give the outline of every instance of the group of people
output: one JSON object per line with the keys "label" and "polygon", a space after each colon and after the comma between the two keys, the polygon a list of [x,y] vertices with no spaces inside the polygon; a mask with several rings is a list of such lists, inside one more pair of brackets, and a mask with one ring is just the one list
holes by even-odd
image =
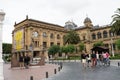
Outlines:
{"label": "group of people", "polygon": [[30,58],[28,54],[27,53],[24,57],[22,54],[19,56],[19,64],[21,69],[25,68],[28,69],[29,67]]}
{"label": "group of people", "polygon": [[108,52],[104,52],[100,53],[94,51],[90,54],[89,54],[85,52],[84,51],[81,55],[81,59],[83,66],[84,67],[88,66],[88,67],[92,66],[90,67],[95,67],[97,65],[110,65],[110,59],[109,61],[110,55]]}

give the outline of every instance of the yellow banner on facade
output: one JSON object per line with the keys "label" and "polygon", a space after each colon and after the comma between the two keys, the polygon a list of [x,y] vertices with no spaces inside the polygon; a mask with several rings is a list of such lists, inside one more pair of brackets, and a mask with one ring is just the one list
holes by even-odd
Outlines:
{"label": "yellow banner on facade", "polygon": [[21,50],[23,47],[23,30],[18,30],[20,31],[15,32],[14,36],[15,46],[16,51],[17,50]]}

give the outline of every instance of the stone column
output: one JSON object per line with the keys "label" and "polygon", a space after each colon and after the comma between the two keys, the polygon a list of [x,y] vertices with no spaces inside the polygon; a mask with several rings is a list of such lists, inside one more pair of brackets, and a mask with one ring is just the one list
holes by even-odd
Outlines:
{"label": "stone column", "polygon": [[3,22],[5,14],[1,9],[0,11],[0,80],[4,80],[3,71],[3,65],[2,52],[2,30]]}

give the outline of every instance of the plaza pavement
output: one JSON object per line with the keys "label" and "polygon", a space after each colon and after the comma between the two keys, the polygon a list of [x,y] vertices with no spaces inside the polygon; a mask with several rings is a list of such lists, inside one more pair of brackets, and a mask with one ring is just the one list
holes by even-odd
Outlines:
{"label": "plaza pavement", "polygon": [[53,64],[46,64],[43,66],[33,66],[28,69],[20,69],[19,67],[13,68],[11,70],[10,66],[10,62],[9,64],[4,64],[3,68],[4,68],[3,72],[4,70],[4,76],[5,80],[30,80],[30,76],[33,76],[33,80],[41,80],[46,77],[46,72],[48,72],[49,76],[52,76],[54,73],[54,69],[57,69],[58,70],[59,65],[55,64],[57,65]]}
{"label": "plaza pavement", "polygon": [[[5,80],[30,80],[30,76],[33,76],[33,80],[120,80],[120,68],[117,63],[120,62],[120,60],[113,60],[111,61],[111,65],[110,67],[104,66],[98,66],[95,68],[89,68],[83,69],[81,64],[80,60],[75,61],[76,60],[71,61],[64,61],[63,64],[63,68],[59,73],[58,70],[59,65],[55,64],[47,64],[44,66],[35,66],[31,67],[28,69],[22,69],[22,70],[18,68],[14,68],[12,69],[10,68],[10,64],[4,64],[4,74]],[[44,78],[46,77],[45,73],[48,72],[49,76],[49,78]],[[57,74],[54,74],[54,69],[57,69]],[[56,61],[54,62],[58,62],[60,61]]]}
{"label": "plaza pavement", "polygon": [[120,66],[119,68],[117,63],[120,62],[120,60],[111,60],[111,66],[97,66],[94,68],[88,67],[85,69],[84,69],[79,61],[73,62],[75,61],[69,62],[65,62],[63,63],[63,67],[62,71],[61,71],[55,75],[52,76],[47,79],[42,79],[45,80],[120,80]]}

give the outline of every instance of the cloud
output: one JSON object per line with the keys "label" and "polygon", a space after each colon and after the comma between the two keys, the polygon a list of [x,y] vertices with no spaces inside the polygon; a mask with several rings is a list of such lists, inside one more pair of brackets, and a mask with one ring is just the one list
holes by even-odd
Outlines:
{"label": "cloud", "polygon": [[49,5],[54,9],[61,12],[62,13],[66,14],[67,15],[72,15],[76,13],[80,10],[85,8],[88,7],[90,2],[87,0],[63,0],[65,1],[61,0],[53,0],[48,2],[51,3]]}
{"label": "cloud", "polygon": [[[9,42],[11,43],[12,36],[11,34],[14,27],[13,24],[14,26],[15,20],[17,23],[25,19],[27,14],[28,15],[30,19],[31,18],[42,21],[46,22],[60,25],[64,26],[64,23],[69,20],[72,20],[79,26],[83,25],[83,22],[86,16],[87,13],[88,15],[88,17],[92,20],[93,24],[94,25],[98,24],[103,25],[109,24],[111,21],[111,17],[114,13],[114,12],[119,6],[120,0],[85,0],[0,0],[0,9],[3,9],[5,12],[6,13],[4,23],[3,32],[3,36],[6,36],[4,37],[3,38],[4,42]],[[7,36],[9,37],[6,37]]]}

